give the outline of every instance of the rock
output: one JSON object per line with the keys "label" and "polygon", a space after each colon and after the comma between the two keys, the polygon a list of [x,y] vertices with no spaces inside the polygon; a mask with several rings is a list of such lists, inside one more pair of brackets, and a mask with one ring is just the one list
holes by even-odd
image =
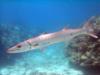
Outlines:
{"label": "rock", "polygon": [[76,64],[84,67],[85,66],[86,67],[87,65],[87,67],[100,66],[100,17],[96,17],[98,18],[95,18],[93,24],[94,34],[98,36],[98,39],[96,39],[87,35],[80,35],[73,38],[72,41],[71,41],[66,49],[70,49],[66,51],[66,54],[70,61],[71,62],[74,64]]}

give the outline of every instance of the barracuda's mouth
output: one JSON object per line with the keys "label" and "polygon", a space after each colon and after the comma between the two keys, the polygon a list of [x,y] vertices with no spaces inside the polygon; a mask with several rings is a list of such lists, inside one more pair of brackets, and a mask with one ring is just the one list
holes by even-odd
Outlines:
{"label": "barracuda's mouth", "polygon": [[10,47],[7,51],[7,53],[16,53],[16,49],[15,51],[13,47],[11,49]]}
{"label": "barracuda's mouth", "polygon": [[8,49],[7,52],[8,53],[19,53],[24,52],[26,51],[22,51],[20,50],[21,51],[16,50],[12,50]]}

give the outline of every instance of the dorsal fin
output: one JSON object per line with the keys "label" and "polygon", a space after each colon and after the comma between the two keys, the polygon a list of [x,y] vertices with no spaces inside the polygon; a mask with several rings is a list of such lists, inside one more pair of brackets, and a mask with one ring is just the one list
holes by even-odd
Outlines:
{"label": "dorsal fin", "polygon": [[84,25],[82,29],[89,32],[94,32],[94,27],[93,23],[94,23],[96,17],[94,16],[92,16]]}
{"label": "dorsal fin", "polygon": [[65,28],[62,29],[62,31],[66,31],[69,30],[69,29],[65,27]]}
{"label": "dorsal fin", "polygon": [[94,16],[93,16],[84,24],[83,29],[90,28],[90,27],[93,28],[93,22],[94,22],[96,17]]}

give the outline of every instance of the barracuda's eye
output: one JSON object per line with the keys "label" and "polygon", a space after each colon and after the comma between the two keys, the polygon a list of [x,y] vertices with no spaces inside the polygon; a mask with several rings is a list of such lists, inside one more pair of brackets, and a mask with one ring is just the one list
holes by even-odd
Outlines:
{"label": "barracuda's eye", "polygon": [[17,48],[21,48],[22,46],[21,45],[17,45]]}

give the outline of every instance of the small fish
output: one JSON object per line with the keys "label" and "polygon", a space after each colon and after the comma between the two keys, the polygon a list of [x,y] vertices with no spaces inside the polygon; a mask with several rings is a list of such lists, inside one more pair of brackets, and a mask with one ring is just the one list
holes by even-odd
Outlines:
{"label": "small fish", "polygon": [[43,34],[34,38],[31,38],[20,43],[12,47],[7,50],[7,53],[17,53],[24,52],[37,49],[43,49],[50,45],[61,42],[68,42],[73,38],[78,35],[83,34],[89,35],[93,37],[94,38],[98,38],[94,33],[93,35],[94,29],[93,31],[93,26],[91,22],[92,22],[92,19],[91,19],[86,23],[85,24],[82,28],[76,29],[69,29],[65,28],[60,31],[52,33],[47,33],[49,34],[45,33],[47,34]]}

